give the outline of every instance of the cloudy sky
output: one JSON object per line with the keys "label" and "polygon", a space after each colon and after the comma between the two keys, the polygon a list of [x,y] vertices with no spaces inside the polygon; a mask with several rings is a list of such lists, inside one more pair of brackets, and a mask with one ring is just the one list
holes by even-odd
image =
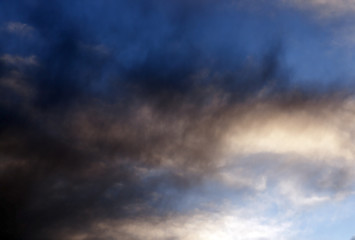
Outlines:
{"label": "cloudy sky", "polygon": [[29,240],[306,240],[355,240],[355,1],[349,0],[79,0],[16,0],[0,2],[0,222],[0,239]]}

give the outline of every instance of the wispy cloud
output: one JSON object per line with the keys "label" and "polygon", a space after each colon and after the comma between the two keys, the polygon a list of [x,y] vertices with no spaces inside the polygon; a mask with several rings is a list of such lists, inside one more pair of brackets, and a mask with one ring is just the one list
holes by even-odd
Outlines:
{"label": "wispy cloud", "polygon": [[310,10],[314,11],[318,13],[320,17],[337,17],[346,14],[352,14],[355,10],[355,4],[353,1],[349,0],[289,0],[291,1],[283,0],[279,0],[281,3],[289,6],[296,7],[303,10]]}
{"label": "wispy cloud", "polygon": [[27,36],[27,37],[32,35],[34,31],[34,28],[31,26],[27,24],[19,22],[9,22],[5,24],[3,28],[4,30],[10,33],[17,34],[23,36]]}
{"label": "wispy cloud", "polygon": [[37,57],[33,55],[28,57],[24,57],[16,55],[5,54],[0,57],[0,61],[1,61],[6,64],[17,66],[30,65],[35,66],[39,64],[36,58]]}

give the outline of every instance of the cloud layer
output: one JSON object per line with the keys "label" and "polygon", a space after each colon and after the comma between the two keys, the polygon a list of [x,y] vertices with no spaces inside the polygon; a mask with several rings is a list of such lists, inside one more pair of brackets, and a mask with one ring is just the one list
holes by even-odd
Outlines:
{"label": "cloud layer", "polygon": [[354,130],[353,122],[355,107],[352,89],[339,83],[336,87],[316,87],[293,84],[291,71],[283,64],[283,42],[277,41],[268,44],[256,54],[245,54],[238,45],[244,42],[226,42],[213,37],[215,29],[210,31],[211,23],[225,15],[225,5],[213,2],[161,1],[147,2],[136,0],[131,2],[115,1],[107,3],[72,3],[61,1],[45,4],[24,1],[20,4],[0,3],[14,15],[3,15],[0,63],[0,109],[2,116],[0,120],[0,220],[6,224],[1,228],[0,238],[21,239],[184,239],[293,239],[300,230],[293,220],[298,213],[328,202],[340,201],[352,195],[354,190]]}

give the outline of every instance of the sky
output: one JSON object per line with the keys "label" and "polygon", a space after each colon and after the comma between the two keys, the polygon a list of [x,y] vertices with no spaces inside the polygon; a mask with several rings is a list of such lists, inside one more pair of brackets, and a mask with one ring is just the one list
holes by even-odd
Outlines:
{"label": "sky", "polygon": [[355,81],[355,1],[347,0],[86,0],[6,0],[0,2],[0,222],[0,239],[31,240],[297,240],[355,240]]}

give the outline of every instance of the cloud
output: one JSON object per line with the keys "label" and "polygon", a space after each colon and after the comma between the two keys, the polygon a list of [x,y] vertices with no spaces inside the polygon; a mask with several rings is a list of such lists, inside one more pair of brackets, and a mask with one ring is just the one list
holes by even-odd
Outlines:
{"label": "cloud", "polygon": [[[287,111],[281,108],[268,105],[263,103],[255,106],[255,110],[245,114],[245,118],[240,124],[235,127],[235,133],[232,132],[228,142],[232,144],[231,148],[250,153],[265,152],[269,152],[282,154],[289,153],[295,153],[322,160],[329,158],[339,158],[350,161],[355,157],[349,144],[353,137],[348,131],[353,131],[351,125],[352,113],[354,106],[353,100],[350,98],[337,103],[335,99],[328,106],[322,102],[320,107],[317,103],[308,102],[304,107],[294,109]],[[242,125],[249,125],[253,122],[253,128],[246,128]]]}
{"label": "cloud", "polygon": [[[23,211],[34,215],[38,219],[30,225],[47,226],[48,230],[59,224],[62,228],[72,225],[75,229],[79,223],[90,228],[90,223],[106,217],[123,221],[131,215],[150,217],[160,212],[164,214],[177,211],[185,211],[211,204],[218,204],[234,196],[237,202],[256,197],[275,191],[273,199],[277,198],[281,207],[289,200],[292,207],[306,207],[337,199],[339,194],[345,196],[351,192],[354,173],[352,145],[344,144],[342,136],[351,139],[352,103],[347,100],[337,100],[336,109],[326,103],[308,101],[289,110],[272,101],[264,107],[265,102],[227,102],[222,98],[209,102],[206,106],[192,102],[190,96],[164,103],[174,107],[174,111],[156,104],[156,99],[133,102],[123,107],[118,101],[111,104],[90,102],[74,107],[64,114],[48,113],[40,118],[41,126],[36,124],[40,111],[24,121],[19,115],[8,123],[7,130],[2,136],[2,151],[14,163],[3,165],[3,171],[7,173],[2,179],[3,186],[21,188],[20,198],[24,198],[24,189],[32,189],[37,193],[26,200],[31,208],[24,207]],[[161,238],[174,237],[165,235],[170,231],[179,238],[206,234],[192,217],[191,224],[202,232],[196,235],[179,227],[180,220],[176,223],[172,220],[154,230],[149,224],[154,220],[118,224],[127,228],[111,231],[123,231],[128,237],[140,239],[141,235],[156,237],[157,232],[161,231]],[[302,136],[285,145],[288,135],[295,135],[298,131]],[[255,236],[244,239],[261,239],[263,234],[270,236],[263,230],[258,230]],[[306,149],[298,147],[305,139],[311,139]],[[269,138],[269,134],[279,129],[287,133],[275,134],[275,138]],[[20,201],[16,195],[6,195],[8,201]],[[14,171],[25,179],[12,180]],[[211,92],[207,92],[200,97],[211,98]],[[258,140],[263,138],[271,140],[257,144]],[[133,229],[145,229],[140,235]],[[331,134],[330,142],[322,137]],[[226,235],[224,228],[219,234]],[[217,195],[215,189],[220,189]]]}
{"label": "cloud", "polygon": [[244,240],[276,239],[285,239],[292,235],[289,223],[273,221],[265,224],[265,219],[253,218],[245,218],[240,213],[234,212],[207,213],[203,212],[188,215],[174,216],[174,215],[162,218],[157,217],[142,219],[136,219],[129,221],[103,221],[95,224],[91,232],[71,232],[67,230],[60,234],[58,239],[66,238],[67,239],[151,239],[206,239],[210,240],[221,239],[240,239]]}
{"label": "cloud", "polygon": [[[324,20],[327,18],[335,18],[343,16],[350,16],[355,10],[355,5],[353,1],[349,0],[278,0],[273,2],[263,1],[258,0],[249,2],[244,0],[240,1],[233,1],[240,7],[245,7],[262,10],[264,6],[269,6],[283,7],[281,8],[287,7],[294,8],[299,10],[308,12],[310,11],[317,14],[316,17]],[[258,7],[258,4],[262,6],[263,7]]]}
{"label": "cloud", "polygon": [[300,8],[304,8],[306,9],[308,8],[313,9],[320,12],[324,17],[330,17],[339,15],[344,14],[351,14],[355,9],[355,5],[353,1],[345,0],[316,0],[306,1],[300,0],[297,0],[293,1],[287,1],[288,4],[292,4]]}
{"label": "cloud", "polygon": [[38,63],[36,59],[36,56],[32,56],[26,57],[16,56],[8,54],[6,54],[0,57],[0,61],[4,62],[6,64],[18,66],[19,65],[38,65]]}
{"label": "cloud", "polygon": [[[37,30],[38,43],[15,54],[9,54],[13,48],[8,41],[0,62],[0,110],[6,116],[0,119],[0,186],[1,222],[5,222],[0,237],[16,239],[99,239],[142,239],[235,239],[288,239],[288,233],[293,227],[282,214],[280,219],[271,222],[266,213],[275,206],[280,208],[279,212],[289,208],[295,212],[347,196],[353,192],[354,168],[353,125],[354,109],[353,92],[342,87],[322,89],[292,85],[282,60],[282,44],[274,43],[247,63],[244,56],[227,54],[220,45],[204,46],[194,25],[209,27],[210,22],[204,14],[214,8],[200,3],[154,1],[153,6],[137,0],[129,3],[118,1],[109,5],[88,2],[85,9],[68,1],[56,1],[49,4],[27,4],[12,7],[14,12],[26,9],[26,25],[20,24],[10,27],[20,32],[30,26]],[[240,212],[244,207],[252,212],[247,216]]]}
{"label": "cloud", "polygon": [[316,17],[319,19],[326,20],[327,18],[332,19],[344,16],[350,16],[355,10],[355,5],[353,1],[349,0],[279,0],[270,3],[266,1],[256,0],[258,1],[252,1],[251,3],[246,1],[235,1],[238,5],[243,7],[247,6],[249,8],[251,7],[255,9],[264,9],[256,6],[258,4],[264,6],[272,6],[281,7],[292,8],[307,12],[311,12],[316,13]]}
{"label": "cloud", "polygon": [[31,36],[34,31],[34,28],[31,26],[27,24],[19,22],[9,22],[5,24],[4,29],[5,30],[8,32],[15,34],[17,34],[21,36]]}

